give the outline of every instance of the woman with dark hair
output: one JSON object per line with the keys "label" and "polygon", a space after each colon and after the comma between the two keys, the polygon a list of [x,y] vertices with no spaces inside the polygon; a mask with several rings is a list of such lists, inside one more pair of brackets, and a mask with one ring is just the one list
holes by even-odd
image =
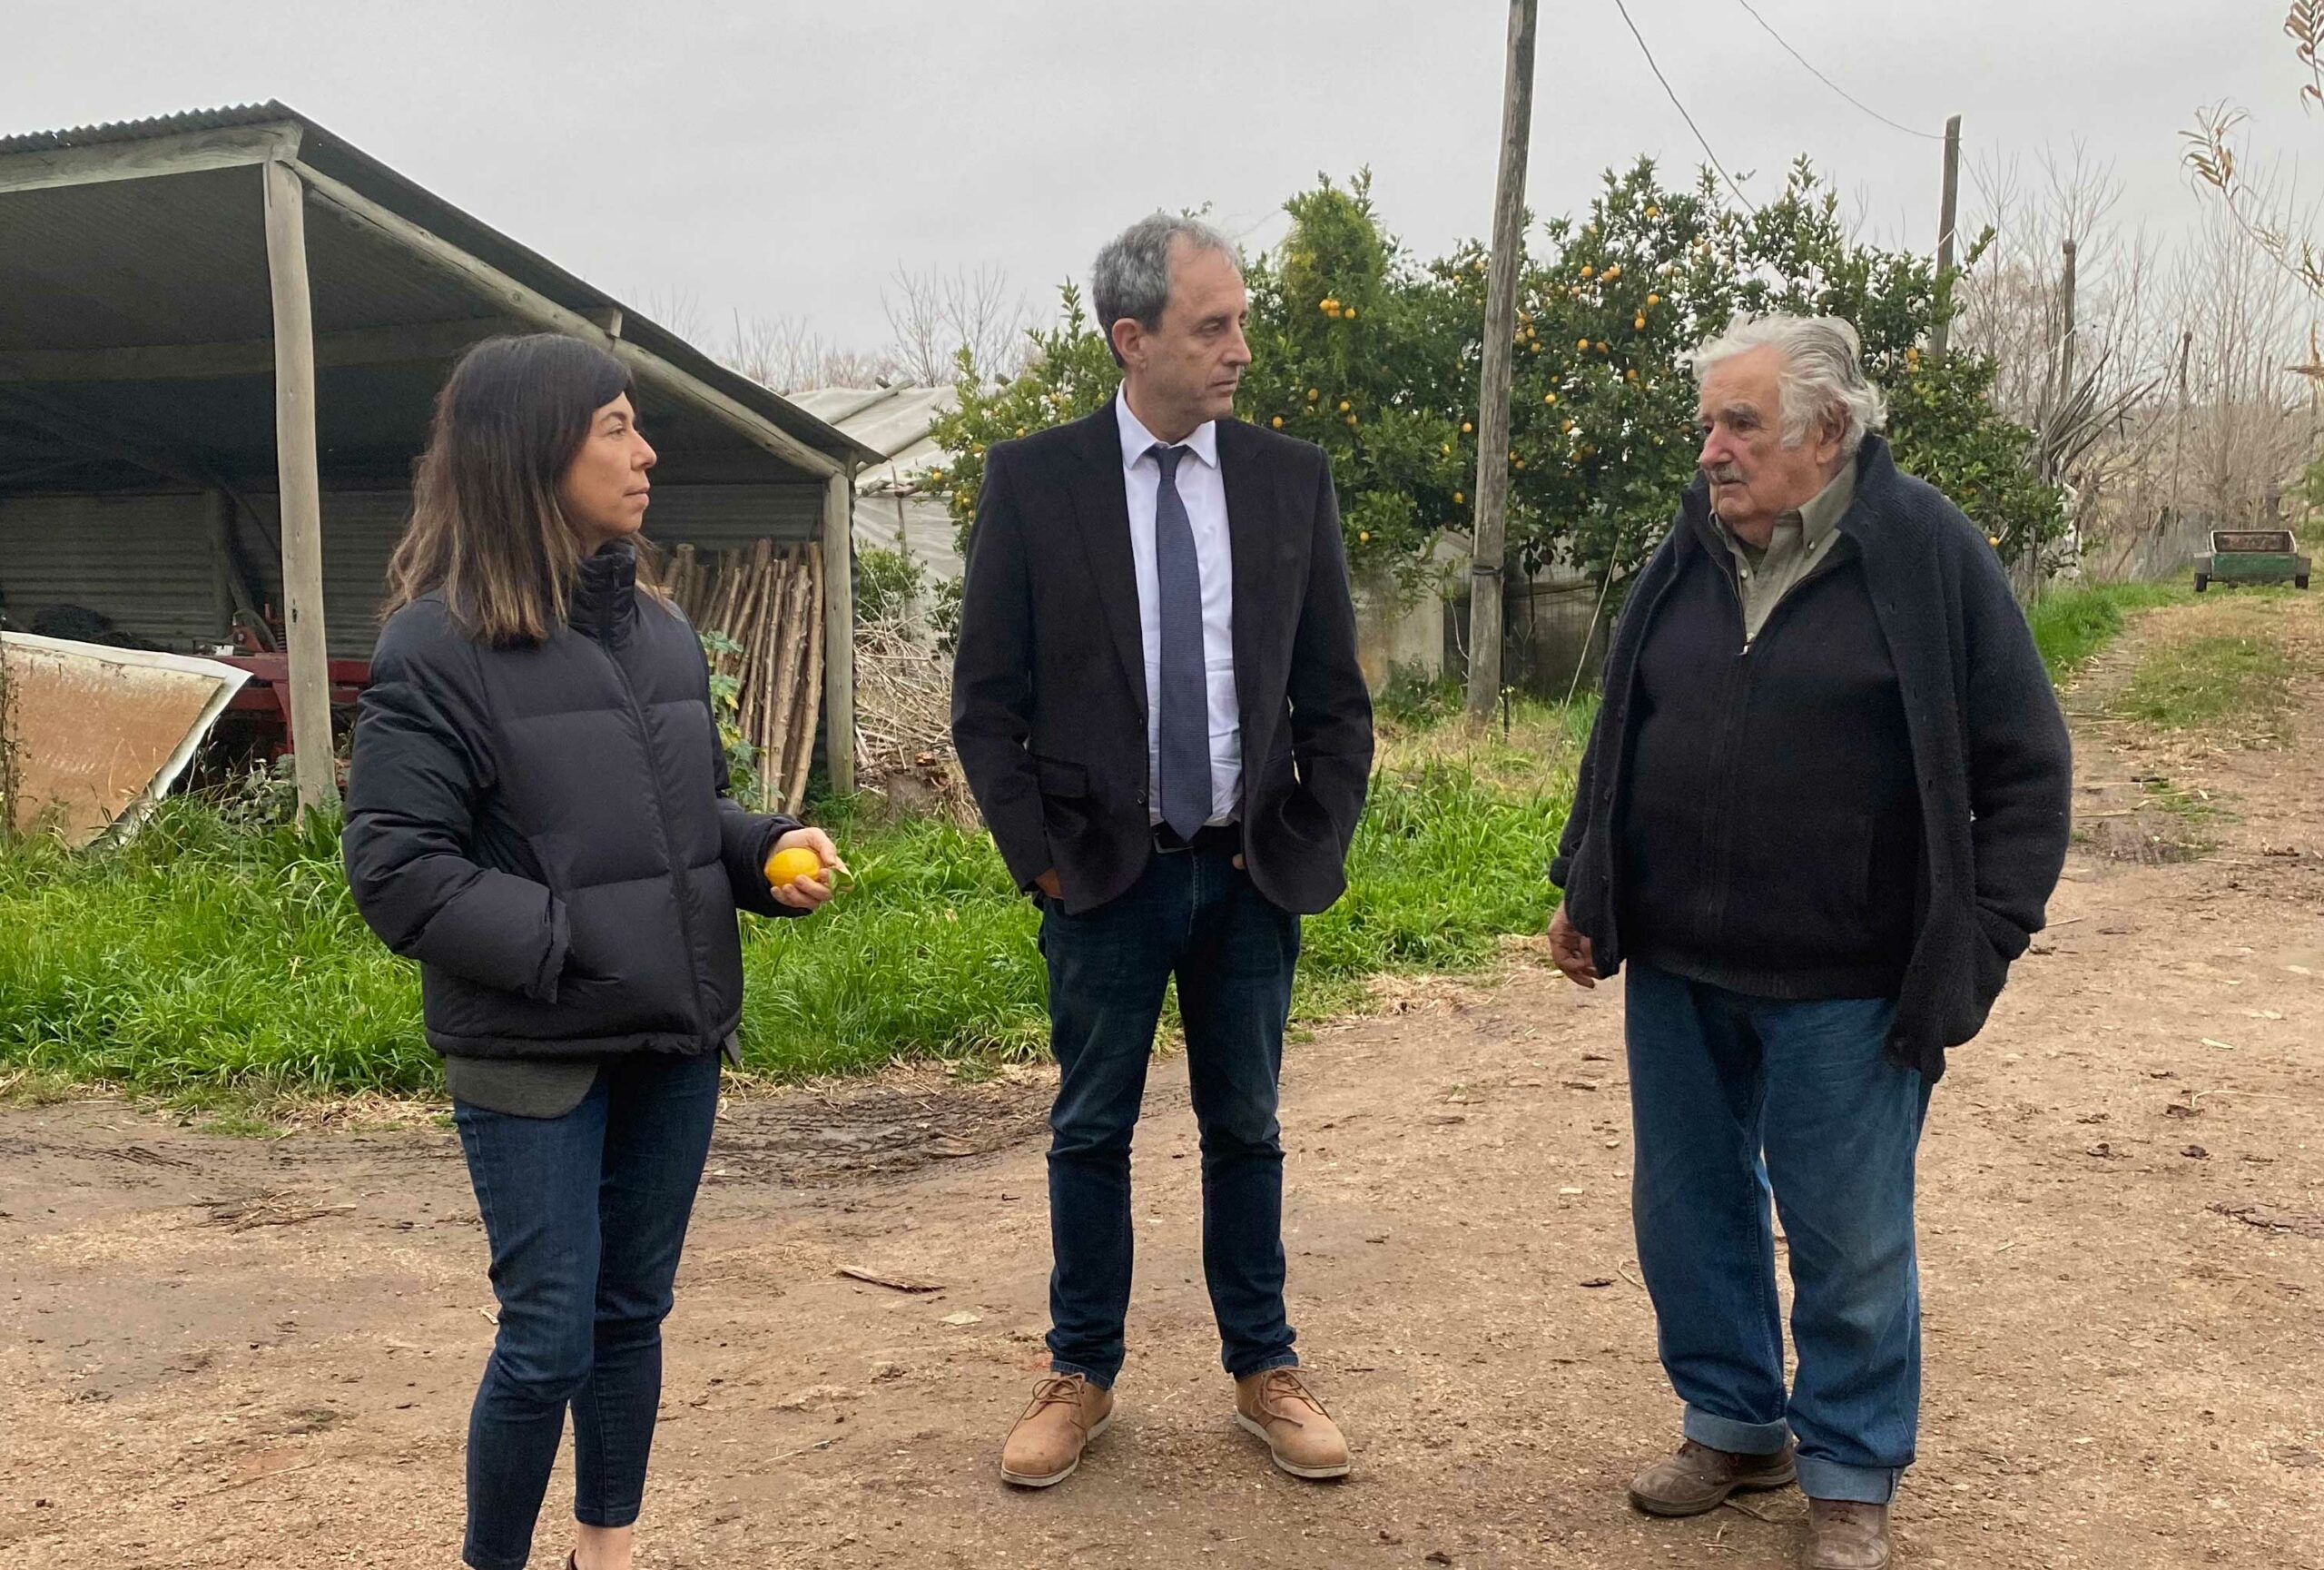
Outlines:
{"label": "woman with dark hair", "polygon": [[469,1419],[465,1562],[478,1570],[522,1570],[569,1407],[575,1427],[576,1570],[627,1570],[659,1401],[663,1321],[716,1112],[721,1051],[732,1053],[743,996],[737,911],[803,915],[831,896],[826,874],[771,887],[765,867],[776,849],[808,848],[827,869],[839,864],[829,837],[790,818],[746,813],[731,797],[699,639],[654,584],[641,530],[655,456],[638,429],[626,370],[598,348],[544,334],[481,342],[462,359],[438,396],[429,442],[416,472],[412,518],[389,566],[389,611],[355,729],[343,850],[357,907],[389,947],[420,963],[427,1039],[439,1052],[489,1246],[499,1328]]}

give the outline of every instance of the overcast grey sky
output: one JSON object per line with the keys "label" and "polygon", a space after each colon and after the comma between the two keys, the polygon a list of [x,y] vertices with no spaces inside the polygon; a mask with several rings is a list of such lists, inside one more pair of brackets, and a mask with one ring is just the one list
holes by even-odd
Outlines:
{"label": "overcast grey sky", "polygon": [[[872,348],[887,338],[881,284],[896,266],[998,265],[1045,313],[1054,282],[1081,273],[1102,239],[1142,211],[1200,205],[1260,243],[1282,233],[1272,209],[1316,174],[1371,166],[1384,217],[1423,256],[1489,228],[1507,11],[1501,0],[824,0],[824,4],[502,0],[0,0],[0,132],[46,129],[275,97],[590,281],[632,301],[688,293],[714,324],[734,312],[802,315],[833,341]],[[2303,118],[2280,0],[1751,0],[1762,15],[1836,82],[1896,120],[1933,132],[1960,112],[1970,162],[2083,143],[2128,183],[2122,217],[2174,229],[2192,212],[2177,137],[2201,104],[2229,97],[2250,106],[2259,145],[2292,152],[2324,132]],[[1794,153],[1811,153],[1886,239],[1933,242],[1940,149],[1874,121],[1807,75],[1734,0],[1629,0],[1632,16],[1721,159],[1769,191]],[[1699,153],[1609,0],[1547,0],[1540,53],[1530,200],[1544,212],[1585,201],[1600,170],[1648,152],[1690,171]]]}

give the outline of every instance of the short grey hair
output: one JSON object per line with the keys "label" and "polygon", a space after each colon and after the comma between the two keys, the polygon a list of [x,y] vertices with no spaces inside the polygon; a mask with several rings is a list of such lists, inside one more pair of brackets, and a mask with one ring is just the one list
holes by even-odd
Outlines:
{"label": "short grey hair", "polygon": [[1859,332],[1847,321],[1838,318],[1772,314],[1737,316],[1723,333],[1696,349],[1689,359],[1698,380],[1715,364],[1765,345],[1777,348],[1785,365],[1779,373],[1781,439],[1787,448],[1801,445],[1813,425],[1836,413],[1843,420],[1842,455],[1854,456],[1866,433],[1884,430],[1886,417],[1886,399],[1863,373]]}
{"label": "short grey hair", "polygon": [[1118,364],[1122,357],[1113,346],[1112,330],[1118,321],[1128,317],[1149,330],[1157,328],[1169,299],[1173,242],[1184,238],[1195,251],[1217,251],[1240,266],[1235,242],[1216,228],[1197,218],[1157,212],[1131,225],[1101,250],[1092,266],[1091,301],[1102,333]]}

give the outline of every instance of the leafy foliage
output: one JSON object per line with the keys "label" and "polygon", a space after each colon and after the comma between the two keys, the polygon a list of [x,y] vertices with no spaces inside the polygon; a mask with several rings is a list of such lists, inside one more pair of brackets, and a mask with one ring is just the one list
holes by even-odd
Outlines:
{"label": "leafy foliage", "polygon": [[908,614],[925,588],[928,575],[926,568],[905,551],[874,547],[858,548],[854,554],[856,614],[866,622],[891,619]]}
{"label": "leafy foliage", "polygon": [[741,654],[741,646],[724,633],[705,629],[697,635],[712,667],[709,684],[714,716],[727,761],[731,793],[736,800],[756,808],[765,802],[765,785],[758,768],[758,749],[744,737],[739,718],[739,678],[718,672],[719,657]]}
{"label": "leafy foliage", "polygon": [[[1332,459],[1351,561],[1417,577],[1440,537],[1470,529],[1480,461],[1510,466],[1509,550],[1529,570],[1559,560],[1619,578],[1636,568],[1664,534],[1694,469],[1695,388],[1686,354],[1746,311],[1840,315],[1859,330],[1867,373],[1888,394],[1897,461],[1945,490],[2013,561],[2063,533],[2062,499],[2036,473],[2032,434],[1993,408],[1994,362],[1974,354],[1925,357],[1920,344],[1953,311],[1952,285],[1925,257],[1859,243],[1849,233],[1834,191],[1804,159],[1792,166],[1779,197],[1749,212],[1728,203],[1709,171],[1685,189],[1665,186],[1649,159],[1608,175],[1586,212],[1536,224],[1521,268],[1509,452],[1475,450],[1487,256],[1475,242],[1422,265],[1382,228],[1364,172],[1343,188],[1325,176],[1285,202],[1292,227],[1275,251],[1246,261],[1254,362],[1244,377],[1238,416],[1322,446]],[[1077,291],[1066,285],[1061,321],[1041,334],[1021,376],[995,388],[963,371],[959,410],[933,432],[952,459],[938,477],[955,520],[966,532],[990,444],[1090,412],[1113,393],[1120,375]]]}

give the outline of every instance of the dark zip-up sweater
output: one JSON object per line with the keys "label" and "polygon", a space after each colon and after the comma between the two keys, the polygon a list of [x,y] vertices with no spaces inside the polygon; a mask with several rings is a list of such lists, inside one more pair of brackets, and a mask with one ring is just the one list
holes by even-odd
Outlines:
{"label": "dark zip-up sweater", "polygon": [[1909,739],[1895,672],[1851,540],[1837,538],[1827,555],[1777,604],[1756,638],[1748,639],[1733,562],[1718,539],[1685,557],[1640,650],[1634,699],[1636,729],[1630,789],[1620,809],[1625,879],[1618,910],[1632,959],[1748,995],[1792,999],[1892,995],[1901,982],[1911,952],[1920,823]]}
{"label": "dark zip-up sweater", "polygon": [[[1693,585],[1719,583],[1699,567],[1714,557],[1706,486],[1690,486],[1671,531],[1631,587],[1610,647],[1601,706],[1551,879],[1564,890],[1570,920],[1591,941],[1597,970],[1610,977],[1630,953],[1640,894],[1663,909],[1650,864],[1642,882],[1629,809],[1640,794],[1655,821],[1669,822],[1726,811],[1757,820],[1797,815],[1846,768],[1856,791],[1886,792],[1901,768],[1915,798],[1910,939],[1893,988],[1897,1002],[1888,1046],[1893,1059],[1935,1080],[1948,1048],[1977,1034],[2014,961],[2041,925],[2067,848],[2071,792],[2071,746],[2054,694],[2001,567],[1983,534],[1935,489],[1896,469],[1885,441],[1873,436],[1857,453],[1856,498],[1839,525],[1893,674],[1905,750],[1871,690],[1845,691],[1846,669],[1871,670],[1860,623],[1835,614],[1832,627],[1856,626],[1851,655],[1835,647],[1829,665],[1840,688],[1782,705],[1783,726],[1800,739],[1788,756],[1765,755],[1748,769],[1750,798],[1714,799],[1712,782],[1642,748],[1658,697],[1673,703],[1676,665],[1642,672],[1654,629],[1699,606]],[[1846,861],[1818,852],[1812,864],[1753,861],[1750,895],[1820,901],[1847,893],[1827,874]],[[1827,936],[1825,951],[1787,961],[1790,975],[1827,965],[1850,973],[1874,956]],[[1901,884],[1902,870],[1883,873],[1882,833],[1897,831],[1893,810],[1868,811],[1866,874]],[[1744,939],[1758,954],[1778,934],[1736,928],[1732,898],[1709,931],[1722,945]],[[1786,599],[1761,636],[1782,645],[1806,600]],[[1649,950],[1662,953],[1707,930],[1699,926],[1673,938],[1647,913]],[[1866,892],[1866,922],[1881,949],[1890,941],[1878,931],[1892,887]],[[1837,559],[1801,593],[1839,589],[1849,566]],[[1813,894],[1784,894],[1785,880],[1820,882]],[[1721,663],[1737,657],[1712,630],[1707,637]],[[1786,649],[1807,660],[1816,640],[1801,637]],[[1845,765],[1823,755],[1845,748],[1866,755]],[[1678,854],[1647,843],[1648,861]]]}

